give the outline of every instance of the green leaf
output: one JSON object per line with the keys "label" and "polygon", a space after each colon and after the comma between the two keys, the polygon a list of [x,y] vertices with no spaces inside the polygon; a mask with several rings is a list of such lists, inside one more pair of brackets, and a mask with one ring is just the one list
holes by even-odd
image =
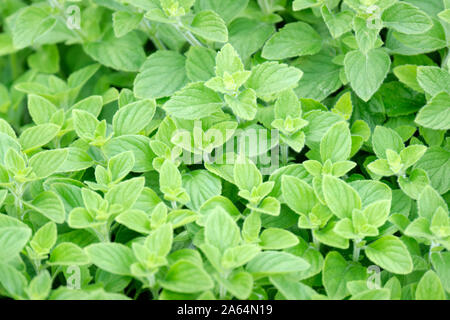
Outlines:
{"label": "green leaf", "polygon": [[52,251],[50,255],[49,264],[52,265],[68,266],[77,265],[84,265],[89,263],[89,259],[85,252],[79,247],[72,243],[68,242],[66,243],[61,243],[55,247]]}
{"label": "green leaf", "polygon": [[441,282],[439,278],[435,272],[430,270],[424,274],[417,285],[415,296],[416,300],[446,300],[446,295]]}
{"label": "green leaf", "polygon": [[262,176],[255,164],[248,159],[244,159],[238,160],[234,167],[234,179],[235,183],[239,188],[241,190],[246,190],[251,192],[253,188],[258,187],[262,182]]}
{"label": "green leaf", "polygon": [[20,253],[27,243],[31,236],[31,229],[17,226],[1,227],[0,230],[0,257],[1,261],[5,263],[14,258]]}
{"label": "green leaf", "polygon": [[134,205],[144,188],[145,178],[141,177],[131,179],[127,180],[120,183],[111,188],[105,195],[105,200],[107,200],[110,206],[115,204],[121,206],[122,210],[130,209]]}
{"label": "green leaf", "polygon": [[111,158],[112,157],[127,151],[133,151],[135,162],[132,172],[145,172],[149,171],[153,169],[152,162],[155,156],[149,145],[150,139],[147,137],[139,135],[126,135],[111,139],[104,145],[103,149],[107,157]]}
{"label": "green leaf", "polygon": [[38,95],[30,94],[28,97],[28,110],[32,118],[34,123],[38,125],[49,123],[52,117],[58,110],[55,105],[46,99]]}
{"label": "green leaf", "polygon": [[139,73],[135,78],[133,90],[136,97],[146,99],[155,99],[170,96],[177,91],[186,85],[188,81],[186,73],[186,58],[177,52],[173,51],[157,51],[148,57],[144,64],[142,66]]}
{"label": "green leaf", "polygon": [[430,179],[432,187],[436,189],[440,194],[445,194],[450,188],[450,152],[440,147],[430,147],[427,151],[423,157],[417,162],[416,167],[424,170],[427,174]]}
{"label": "green leaf", "polygon": [[310,266],[305,260],[301,258],[291,254],[285,252],[269,251],[265,251],[260,253],[247,264],[246,270],[251,273],[255,276],[263,276],[281,274],[296,272],[307,270]]}
{"label": "green leaf", "polygon": [[127,34],[138,27],[141,22],[143,18],[143,15],[130,12],[118,11],[113,13],[113,26],[115,37],[119,38]]}
{"label": "green leaf", "polygon": [[368,245],[365,251],[367,256],[371,261],[390,272],[397,274],[407,274],[413,271],[413,267],[412,260],[407,248],[401,240],[394,236],[385,236]]}
{"label": "green leaf", "polygon": [[198,11],[207,10],[212,10],[218,14],[228,23],[242,11],[246,8],[248,4],[248,0],[230,0],[225,2],[221,0],[200,0],[196,2],[196,4],[200,10]]}
{"label": "green leaf", "polygon": [[[229,42],[237,51],[242,59],[246,59],[259,50],[273,33],[275,29],[273,25],[265,22],[243,17],[235,18],[228,26],[229,34]],[[238,0],[233,0],[239,2],[246,2]],[[225,4],[222,0],[221,2]]]}
{"label": "green leaf", "polygon": [[207,81],[215,75],[214,66],[215,68],[215,60],[216,52],[208,48],[196,46],[191,46],[186,55],[186,60],[185,64],[187,77],[193,82],[200,81]]}
{"label": "green leaf", "polygon": [[450,94],[450,74],[445,70],[438,67],[430,66],[418,66],[417,69],[417,81],[421,88],[422,89],[433,97],[442,92],[446,92]]}
{"label": "green leaf", "polygon": [[113,126],[114,132],[116,136],[131,134],[137,134],[145,128],[149,124],[152,119],[156,109],[156,103],[152,100],[143,100],[141,101],[135,102],[127,105],[119,109],[115,114],[113,118]]}
{"label": "green leaf", "polygon": [[169,114],[180,119],[194,120],[203,118],[212,114],[219,110],[223,103],[218,94],[212,90],[208,88],[202,83],[191,83],[173,95],[168,102],[166,102],[163,108]]}
{"label": "green leaf", "polygon": [[312,288],[300,282],[297,282],[285,275],[274,275],[269,278],[271,283],[273,283],[275,287],[279,290],[286,299],[291,300],[311,300],[313,296],[317,294]]}
{"label": "green leaf", "polygon": [[219,208],[214,212],[210,213],[206,222],[205,229],[205,239],[207,243],[219,249],[223,253],[226,249],[234,247],[238,245],[240,241],[240,232],[238,227],[230,215],[220,208]]}
{"label": "green leaf", "polygon": [[182,178],[182,185],[190,197],[190,201],[186,206],[197,211],[207,201],[212,198],[216,196],[220,196],[222,191],[222,184],[220,179],[212,174],[205,170],[196,170],[183,175]]}
{"label": "green leaf", "polygon": [[429,30],[433,25],[432,21],[428,15],[424,12],[411,4],[404,2],[398,2],[391,6],[387,9],[383,11],[381,18],[383,22],[386,27],[391,28],[399,32],[407,34],[420,34],[425,32]]}
{"label": "green leaf", "polygon": [[352,30],[353,14],[350,10],[345,10],[334,14],[329,10],[327,6],[322,6],[321,10],[322,16],[333,38],[338,38],[344,34]]}
{"label": "green leaf", "polygon": [[22,49],[35,43],[38,39],[43,37],[55,26],[56,20],[50,11],[50,7],[46,6],[28,6],[19,12],[17,17],[16,17],[12,31],[13,42],[15,49]]}
{"label": "green leaf", "polygon": [[43,300],[47,298],[51,290],[52,280],[50,275],[48,271],[42,271],[42,272],[31,280],[29,285],[27,289],[27,292],[31,299],[36,300]]}
{"label": "green leaf", "polygon": [[362,100],[367,101],[373,96],[380,87],[384,80],[390,68],[390,61],[389,56],[383,49],[377,48],[379,49],[371,49],[365,54],[359,51],[352,51],[347,53],[344,60],[345,72],[350,82],[353,89]]}
{"label": "green leaf", "polygon": [[222,278],[218,277],[217,279],[219,283],[223,285],[231,294],[235,296],[239,299],[244,300],[248,298],[251,293],[253,286],[253,277],[249,273],[245,272],[235,272],[229,276],[226,280]]}
{"label": "green leaf", "polygon": [[298,238],[292,233],[286,230],[278,228],[267,228],[261,233],[260,238],[260,242],[259,244],[263,250],[278,250],[287,248],[292,247],[298,244],[299,242]]}
{"label": "green leaf", "polygon": [[293,65],[297,67],[303,71],[303,75],[295,89],[295,91],[299,97],[317,100],[318,101],[322,101],[330,94],[336,91],[342,86],[342,82],[340,78],[340,74],[342,71],[342,67],[332,62],[334,55],[324,50],[314,56],[304,56],[299,58]]}
{"label": "green leaf", "polygon": [[296,22],[287,24],[270,38],[265,45],[262,52],[262,57],[271,60],[278,60],[306,55],[312,55],[318,53],[322,46],[322,40],[318,33],[309,25],[303,22]]}
{"label": "green leaf", "polygon": [[342,219],[347,218],[351,218],[353,209],[361,209],[361,199],[356,190],[349,185],[343,181],[337,178],[327,175],[323,177],[323,192],[325,200],[327,205],[333,213],[337,216]]}
{"label": "green leaf", "polygon": [[294,11],[298,11],[314,7],[318,6],[321,4],[316,0],[294,0],[293,3],[293,9]]}
{"label": "green leaf", "polygon": [[401,65],[394,68],[393,71],[395,75],[400,81],[416,91],[419,92],[423,93],[423,90],[419,83],[417,79],[418,67],[415,65]]}
{"label": "green leaf", "polygon": [[89,142],[95,139],[95,132],[100,122],[99,122],[95,116],[88,112],[83,110],[73,110],[72,114],[73,118],[74,128],[78,136],[83,139]]}
{"label": "green leaf", "polygon": [[24,152],[29,152],[47,144],[54,138],[55,138],[60,129],[60,127],[56,125],[52,124],[44,124],[36,126],[26,129],[20,136],[19,141],[21,145]]}
{"label": "green leaf", "polygon": [[135,231],[145,234],[151,233],[150,221],[148,216],[145,212],[138,210],[129,210],[119,215],[115,220],[121,224],[125,225],[128,228]]}
{"label": "green leaf", "polygon": [[422,191],[419,196],[417,201],[418,211],[419,216],[423,217],[431,221],[432,218],[436,210],[440,207],[447,209],[447,205],[443,198],[439,194],[436,190],[429,186],[426,186]]}
{"label": "green leaf", "polygon": [[41,179],[49,176],[58,171],[63,164],[67,158],[68,154],[68,149],[59,149],[57,150],[53,150],[43,151],[36,154],[30,159],[29,164],[36,176]]}
{"label": "green leaf", "polygon": [[195,15],[190,26],[187,28],[195,34],[205,39],[210,41],[221,42],[228,42],[228,31],[224,21],[222,19],[216,12],[210,10],[206,10],[200,12]]}
{"label": "green leaf", "polygon": [[226,104],[231,108],[233,112],[238,118],[246,120],[253,120],[257,112],[257,99],[255,91],[252,89],[245,89],[236,97],[226,95],[224,96]]}
{"label": "green leaf", "polygon": [[258,97],[265,97],[291,88],[295,88],[303,73],[299,68],[291,67],[285,64],[280,64],[276,62],[266,62],[256,66],[252,69],[252,73],[246,84],[247,87],[254,89]]}
{"label": "green leaf", "polygon": [[235,247],[226,249],[222,257],[221,261],[221,265],[225,268],[230,269],[234,269],[239,267],[245,264],[254,258],[261,250],[257,245],[251,244],[240,245]]}
{"label": "green leaf", "polygon": [[172,265],[166,275],[164,279],[160,281],[161,286],[166,289],[177,292],[186,293],[192,293],[205,291],[213,288],[214,284],[209,275],[198,265],[188,261],[182,260]]}
{"label": "green leaf", "polygon": [[281,185],[283,197],[284,200],[290,208],[299,214],[308,215],[311,211],[318,201],[313,188],[305,182],[293,176],[286,176],[288,175],[282,177],[282,185]]}
{"label": "green leaf", "polygon": [[14,299],[26,299],[25,291],[27,284],[27,280],[24,275],[12,266],[8,264],[3,264],[3,262],[0,266],[0,283],[6,291],[8,295]]}
{"label": "green leaf", "polygon": [[55,244],[57,239],[57,228],[55,222],[48,222],[43,226],[34,234],[32,240],[31,238],[30,244],[34,251],[35,251],[39,254],[48,254],[52,248]]}
{"label": "green leaf", "polygon": [[383,159],[387,159],[386,150],[390,149],[398,153],[400,153],[404,148],[403,140],[398,134],[398,133],[391,129],[381,126],[377,126],[374,131],[372,138],[372,144],[374,151],[378,158]]}
{"label": "green leaf", "polygon": [[450,93],[443,92],[438,94],[425,106],[420,110],[416,117],[415,121],[420,125],[427,128],[438,130],[450,130]]}
{"label": "green leaf", "polygon": [[110,31],[100,40],[96,42],[90,42],[83,45],[85,52],[95,60],[106,66],[117,70],[129,72],[135,72],[139,71],[141,66],[144,62],[146,57],[140,40],[136,33],[131,32],[119,38],[115,37],[114,33]]}
{"label": "green leaf", "polygon": [[358,280],[365,280],[367,276],[367,272],[366,269],[357,263],[353,262],[349,262],[344,259],[341,254],[333,250],[332,252],[328,253],[324,262],[324,268],[322,274],[322,281],[328,296],[333,299],[342,299],[350,294],[347,287],[347,282]]}
{"label": "green leaf", "polygon": [[65,220],[65,213],[64,206],[61,200],[57,195],[57,194],[51,191],[44,191],[34,198],[31,202],[25,203],[27,206],[41,214],[51,220],[59,224],[63,223]]}
{"label": "green leaf", "polygon": [[330,160],[334,163],[339,161],[343,161],[348,159],[350,155],[351,149],[351,134],[347,124],[348,123],[343,122],[335,124],[331,127],[323,137],[320,144],[320,152],[322,161],[324,164],[326,160]]}
{"label": "green leaf", "polygon": [[443,285],[443,286],[447,292],[450,292],[450,252],[446,251],[448,252],[436,252],[431,254],[431,261],[435,270],[441,281]]}
{"label": "green leaf", "polygon": [[91,262],[100,268],[111,273],[121,275],[131,275],[130,267],[136,260],[132,250],[122,244],[118,243],[99,243],[97,244],[93,244],[85,248],[86,252],[89,257]]}

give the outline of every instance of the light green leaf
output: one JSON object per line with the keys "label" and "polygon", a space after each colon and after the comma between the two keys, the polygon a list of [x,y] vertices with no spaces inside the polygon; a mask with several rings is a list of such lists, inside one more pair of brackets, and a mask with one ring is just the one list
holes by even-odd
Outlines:
{"label": "light green leaf", "polygon": [[365,280],[367,276],[367,272],[366,269],[357,263],[353,262],[349,262],[344,259],[341,254],[335,251],[327,253],[324,263],[324,268],[322,274],[322,281],[328,296],[333,299],[342,299],[350,294],[347,287],[347,282],[358,280]]}
{"label": "light green leaf", "polygon": [[390,149],[398,153],[400,153],[404,148],[403,140],[397,132],[389,128],[381,126],[377,126],[374,131],[372,138],[372,144],[374,151],[378,158],[383,159],[387,159],[386,150]]}
{"label": "light green leaf", "polygon": [[95,60],[106,66],[120,71],[137,72],[145,60],[145,53],[140,40],[136,33],[131,32],[117,39],[112,31],[109,31],[101,40],[84,44],[84,51]]}
{"label": "light green leaf", "polygon": [[56,136],[60,129],[60,127],[56,125],[52,124],[44,124],[36,126],[26,129],[20,136],[19,141],[25,153],[36,149],[47,144]]}
{"label": "light green leaf", "polygon": [[303,73],[300,69],[283,64],[279,64],[276,62],[266,62],[256,66],[252,69],[252,73],[246,84],[247,87],[254,89],[258,97],[270,96],[271,95],[291,88],[295,88]]}
{"label": "light green leaf", "polygon": [[417,285],[415,296],[416,300],[446,300],[446,295],[441,282],[439,278],[435,272],[430,270],[426,272]]}
{"label": "light green leaf", "polygon": [[228,42],[228,31],[224,21],[222,19],[216,12],[210,10],[206,10],[200,12],[195,15],[190,26],[187,28],[195,34],[207,40],[218,42]]}
{"label": "light green leaf", "polygon": [[181,260],[172,265],[167,273],[165,278],[160,281],[161,286],[166,289],[177,292],[186,293],[192,293],[205,291],[213,288],[214,284],[209,275],[199,266],[189,261]]}
{"label": "light green leaf", "polygon": [[260,253],[253,259],[248,263],[246,269],[255,276],[261,276],[281,274],[296,272],[307,270],[310,266],[305,260],[301,258],[291,254],[285,252],[269,251],[265,251]]}
{"label": "light green leaf", "polygon": [[297,245],[299,241],[297,237],[292,233],[286,230],[278,228],[267,228],[261,233],[260,238],[260,242],[259,244],[263,250],[278,250],[288,248]]}
{"label": "light green leaf", "polygon": [[54,150],[43,151],[36,154],[30,159],[29,164],[36,176],[41,179],[49,176],[58,171],[63,164],[67,158],[68,154],[68,149],[58,149]]}
{"label": "light green leaf", "polygon": [[16,19],[12,30],[13,42],[15,49],[22,49],[33,44],[36,41],[50,31],[56,25],[56,19],[50,12],[50,7],[46,6],[29,6],[20,11]]}
{"label": "light green leaf", "polygon": [[169,114],[175,117],[183,119],[194,120],[203,118],[212,114],[219,110],[223,103],[221,99],[217,93],[207,87],[202,83],[191,83],[173,95],[168,102],[166,102],[163,108]]}
{"label": "light green leaf", "polygon": [[239,228],[229,214],[219,207],[215,212],[209,214],[206,222],[205,229],[205,239],[207,243],[216,247],[223,253],[226,249],[234,247],[239,244],[240,238],[240,232]]}
{"label": "light green leaf", "polygon": [[308,215],[311,211],[318,201],[316,196],[312,187],[302,180],[295,177],[286,175],[282,177],[282,182],[281,187],[284,200],[290,208],[299,214]]}
{"label": "light green leaf", "polygon": [[411,4],[404,2],[398,2],[383,11],[381,18],[383,22],[386,27],[391,28],[399,32],[407,34],[420,34],[425,32],[429,30],[433,25],[432,21],[428,15],[424,12]]}
{"label": "light green leaf", "polygon": [[0,228],[0,260],[5,263],[14,258],[20,253],[27,243],[31,236],[31,231],[27,226],[27,228],[16,226],[9,226]]}
{"label": "light green leaf", "polygon": [[34,234],[32,240],[31,238],[30,244],[34,251],[35,251],[39,254],[48,254],[52,248],[55,244],[57,239],[57,230],[55,222],[48,222],[43,226]]}
{"label": "light green leaf", "polygon": [[425,106],[420,110],[416,117],[415,121],[420,125],[427,128],[438,130],[450,130],[450,93],[443,92],[438,94]]}
{"label": "light green leaf", "polygon": [[142,66],[139,73],[136,77],[134,83],[134,93],[138,98],[151,99],[155,99],[169,96],[186,85],[187,83],[187,78],[185,65],[186,63],[186,58],[177,52],[173,51],[157,51],[148,57],[144,64]]}
{"label": "light green leaf", "polygon": [[350,155],[351,149],[351,135],[350,131],[346,122],[342,122],[336,124],[331,127],[323,137],[320,144],[320,152],[322,161],[324,164],[326,160],[330,160],[334,163],[340,161],[344,161],[348,159]]}
{"label": "light green leaf", "polygon": [[52,191],[44,191],[32,200],[31,202],[25,203],[27,206],[43,215],[49,219],[59,224],[63,223],[65,220],[65,213],[64,206],[61,200],[57,195],[57,194]]}
{"label": "light green leaf", "polygon": [[149,124],[152,119],[156,109],[156,105],[154,100],[143,100],[141,101],[135,102],[127,105],[119,109],[115,114],[113,118],[113,127],[115,135],[118,136],[130,134],[137,134],[145,128]]}
{"label": "light green leaf", "polygon": [[131,275],[130,267],[136,260],[132,250],[122,244],[118,243],[100,243],[96,244],[92,244],[85,249],[92,263],[104,270],[114,274],[123,275]]}
{"label": "light green leaf", "polygon": [[379,49],[372,49],[365,53],[358,51],[352,51],[347,53],[344,60],[345,72],[350,82],[353,89],[362,100],[367,101],[371,98],[380,87],[384,80],[390,68],[390,59],[388,54],[382,49],[378,48]]}
{"label": "light green leaf", "polygon": [[306,55],[312,55],[318,53],[322,46],[322,40],[318,33],[309,25],[303,22],[296,22],[287,24],[270,38],[265,45],[262,52],[262,57],[271,60],[278,60]]}
{"label": "light green leaf", "polygon": [[50,255],[49,264],[54,265],[68,266],[75,265],[84,265],[89,263],[89,259],[85,252],[81,248],[76,245],[72,243],[66,242],[68,243],[61,243],[55,247],[52,251]]}
{"label": "light green leaf", "polygon": [[395,236],[385,236],[368,245],[365,251],[367,256],[371,261],[390,272],[398,274],[407,274],[413,271],[413,267],[412,260],[409,251],[403,242]]}
{"label": "light green leaf", "polygon": [[342,219],[347,218],[351,218],[353,209],[361,209],[361,199],[356,190],[346,183],[338,178],[327,175],[323,177],[323,192],[325,200],[327,205],[333,213],[337,216]]}

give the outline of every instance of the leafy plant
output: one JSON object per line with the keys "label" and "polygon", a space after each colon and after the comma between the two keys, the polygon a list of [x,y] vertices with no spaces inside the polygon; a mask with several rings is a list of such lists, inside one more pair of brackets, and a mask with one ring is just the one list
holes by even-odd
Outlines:
{"label": "leafy plant", "polygon": [[450,220],[448,206],[450,199],[450,117],[449,0],[3,0],[0,4],[0,232],[0,297],[15,299],[188,299],[256,299],[447,300],[450,295]]}

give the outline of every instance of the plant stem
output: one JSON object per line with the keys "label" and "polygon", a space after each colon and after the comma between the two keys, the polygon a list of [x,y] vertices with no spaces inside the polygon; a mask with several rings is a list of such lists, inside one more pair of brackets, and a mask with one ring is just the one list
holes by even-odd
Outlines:
{"label": "plant stem", "polygon": [[320,243],[316,237],[315,238],[314,233],[312,229],[311,231],[312,239],[315,246],[317,250],[320,250]]}
{"label": "plant stem", "polygon": [[288,163],[289,147],[288,145],[283,144],[280,146],[281,150],[281,160],[283,165],[286,165]]}
{"label": "plant stem", "polygon": [[147,19],[144,19],[144,23],[143,24],[147,32],[150,39],[158,50],[167,50],[167,49],[163,42],[156,36],[156,32]]}
{"label": "plant stem", "polygon": [[361,249],[358,245],[361,240],[357,239],[356,239],[354,240],[353,241],[353,261],[357,262],[359,259]]}
{"label": "plant stem", "polygon": [[190,31],[186,29],[180,20],[178,20],[176,25],[175,23],[174,26],[176,29],[185,39],[191,46],[199,46],[204,47],[204,46]]}

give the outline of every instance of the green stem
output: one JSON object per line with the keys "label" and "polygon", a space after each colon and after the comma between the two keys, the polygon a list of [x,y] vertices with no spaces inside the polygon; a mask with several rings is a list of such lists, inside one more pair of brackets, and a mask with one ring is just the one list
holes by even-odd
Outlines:
{"label": "green stem", "polygon": [[357,262],[359,259],[361,248],[359,246],[359,242],[362,240],[356,239],[354,240],[353,241],[353,261]]}
{"label": "green stem", "polygon": [[285,165],[288,163],[289,147],[288,145],[284,144],[283,144],[280,146],[281,150],[281,160],[284,166]]}
{"label": "green stem", "polygon": [[143,25],[147,32],[150,39],[158,50],[167,50],[167,49],[163,42],[156,36],[156,32],[148,20],[144,19]]}
{"label": "green stem", "polygon": [[178,20],[176,24],[174,24],[174,26],[176,29],[185,39],[191,46],[199,46],[204,47],[204,46],[190,31],[186,29],[180,20],[178,18]]}
{"label": "green stem", "polygon": [[316,247],[317,250],[320,250],[320,243],[316,237],[314,235],[314,230],[311,230],[312,239],[315,247]]}

